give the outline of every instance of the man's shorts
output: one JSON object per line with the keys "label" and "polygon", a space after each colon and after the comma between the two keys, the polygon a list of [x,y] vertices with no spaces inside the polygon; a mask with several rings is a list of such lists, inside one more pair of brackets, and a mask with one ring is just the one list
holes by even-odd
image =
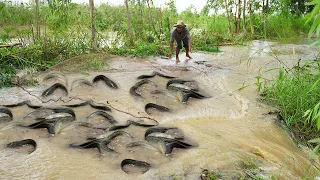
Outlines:
{"label": "man's shorts", "polygon": [[177,49],[182,49],[182,41],[183,43],[183,47],[185,48],[189,48],[189,47],[188,43],[189,39],[187,36],[182,40],[176,40],[177,44],[176,50]]}

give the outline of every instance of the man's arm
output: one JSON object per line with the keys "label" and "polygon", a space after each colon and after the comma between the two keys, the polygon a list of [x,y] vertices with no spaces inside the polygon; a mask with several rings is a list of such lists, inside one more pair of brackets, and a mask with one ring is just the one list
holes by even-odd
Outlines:
{"label": "man's arm", "polygon": [[174,43],[174,36],[175,30],[174,28],[171,32],[170,39],[170,48],[169,59],[171,59],[173,49]]}
{"label": "man's arm", "polygon": [[189,52],[192,52],[192,39],[190,37],[188,42]]}
{"label": "man's arm", "polygon": [[185,28],[186,34],[187,39],[188,37],[188,42],[189,52],[192,52],[192,45],[191,47],[192,43],[192,40],[190,34],[190,32],[188,28]]}
{"label": "man's arm", "polygon": [[170,41],[170,48],[169,59],[171,59],[173,49],[174,43],[174,41]]}

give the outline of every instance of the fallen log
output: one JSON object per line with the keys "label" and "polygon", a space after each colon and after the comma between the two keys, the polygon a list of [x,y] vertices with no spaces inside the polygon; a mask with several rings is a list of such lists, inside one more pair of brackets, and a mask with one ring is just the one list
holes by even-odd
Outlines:
{"label": "fallen log", "polygon": [[0,45],[0,48],[7,48],[17,46],[22,45],[22,43],[14,43],[14,44]]}

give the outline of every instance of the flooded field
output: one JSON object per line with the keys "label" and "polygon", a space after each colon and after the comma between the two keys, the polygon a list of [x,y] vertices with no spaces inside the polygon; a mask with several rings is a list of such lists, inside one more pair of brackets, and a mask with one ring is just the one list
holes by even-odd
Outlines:
{"label": "flooded field", "polygon": [[[276,109],[258,101],[259,96],[255,77],[261,72],[265,78],[272,79],[277,72],[266,70],[279,67],[284,63],[289,66],[295,65],[300,58],[302,62],[315,59],[319,50],[304,44],[295,45],[291,44],[287,45],[271,42],[253,41],[249,46],[220,47],[222,52],[214,54],[192,53],[193,60],[184,60],[184,53],[180,56],[181,63],[175,65],[175,61],[158,58],[139,59],[135,58],[114,57],[105,62],[109,65],[105,70],[86,74],[78,72],[64,72],[50,71],[35,75],[40,84],[36,87],[14,88],[0,90],[0,102],[4,109],[9,109],[12,114],[11,121],[0,122],[0,179],[172,179],[200,179],[203,169],[214,170],[223,179],[238,179],[252,175],[268,179],[272,176],[282,179],[298,179],[318,176],[319,174],[310,162],[309,154],[310,150],[297,147],[286,132],[276,124],[276,115],[267,114]],[[9,148],[6,144],[30,138],[36,142],[36,148],[30,145],[17,148]],[[10,118],[10,113],[0,111],[0,119]],[[29,101],[20,106],[7,107],[23,101]],[[59,82],[58,89],[47,89]],[[45,120],[45,124],[33,125]]]}

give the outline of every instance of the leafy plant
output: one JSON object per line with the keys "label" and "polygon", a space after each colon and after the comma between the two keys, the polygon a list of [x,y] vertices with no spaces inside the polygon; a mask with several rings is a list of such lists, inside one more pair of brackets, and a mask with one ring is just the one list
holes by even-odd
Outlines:
{"label": "leafy plant", "polygon": [[319,100],[320,89],[318,85],[320,81],[320,74],[318,70],[318,66],[316,62],[312,62],[303,66],[299,65],[292,69],[284,68],[279,69],[279,73],[276,79],[264,83],[264,88],[262,94],[264,94],[264,100],[268,102],[278,106],[281,110],[280,114],[289,130],[291,130],[295,134],[299,141],[306,143],[307,140],[312,139],[317,137],[319,132],[319,117],[318,113],[319,109]]}
{"label": "leafy plant", "polygon": [[306,18],[307,18],[307,19],[306,23],[312,20],[313,20],[312,26],[311,27],[309,31],[308,37],[311,38],[312,34],[316,32],[316,35],[319,36],[320,32],[320,18],[319,14],[320,10],[320,1],[318,0],[314,0],[307,4],[309,5],[313,5],[315,6],[312,11],[312,12],[308,14]]}
{"label": "leafy plant", "polygon": [[216,180],[222,177],[221,176],[221,175],[212,170],[204,169],[202,169],[202,173],[200,177],[201,179],[202,180]]}
{"label": "leafy plant", "polygon": [[316,145],[313,150],[313,153],[318,154],[320,149],[320,138],[316,138],[308,141],[310,143],[315,143]]}
{"label": "leafy plant", "polygon": [[[320,102],[316,104],[312,109],[308,109],[305,113],[303,117],[307,118],[306,119],[305,123],[316,123],[318,130],[320,130],[320,107],[319,109],[320,105]],[[317,84],[316,82],[315,84]]]}

